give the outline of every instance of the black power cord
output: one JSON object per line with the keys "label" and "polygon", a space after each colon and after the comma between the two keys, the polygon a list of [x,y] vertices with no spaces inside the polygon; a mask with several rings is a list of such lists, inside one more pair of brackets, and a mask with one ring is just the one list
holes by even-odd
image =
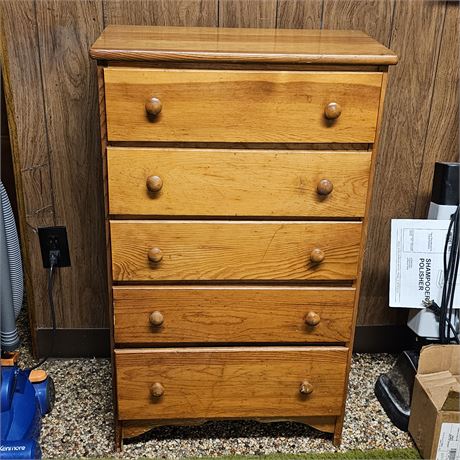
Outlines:
{"label": "black power cord", "polygon": [[52,324],[52,330],[51,345],[49,350],[46,356],[40,360],[37,364],[31,367],[30,370],[33,370],[43,365],[53,353],[54,349],[56,332],[56,321],[55,308],[53,296],[54,275],[58,260],[59,256],[59,251],[55,250],[51,250],[49,256],[50,266],[48,270],[48,298],[50,307]]}
{"label": "black power cord", "polygon": [[[460,344],[459,334],[452,323],[453,311],[453,304],[459,267],[460,257],[460,205],[451,216],[444,247],[444,257],[443,270],[444,282],[440,307],[432,300],[425,302],[425,306],[429,309],[434,312],[439,321],[439,341],[443,344],[448,344],[453,340],[458,344]],[[450,252],[449,249],[449,242],[450,244]]]}
{"label": "black power cord", "polygon": [[[447,269],[448,278],[444,283],[444,289],[447,284],[447,290],[443,289],[443,295],[446,290],[446,299],[447,307],[446,312],[449,323],[452,319],[454,298],[458,273],[460,256],[459,241],[460,236],[459,233],[460,207],[457,207],[456,212],[451,217],[451,221],[449,227],[451,227],[452,239],[451,247]],[[446,343],[450,343],[451,336],[450,335],[450,331],[448,331]],[[458,335],[454,330],[454,339],[456,336],[457,343],[460,343],[459,340]],[[445,264],[446,264],[447,254],[447,250],[444,255]],[[446,238],[446,243],[449,236],[449,234]]]}
{"label": "black power cord", "polygon": [[[440,324],[444,324],[444,328],[445,330],[446,323],[441,323],[440,316],[441,318],[441,308],[437,303],[433,301],[428,301],[430,302],[424,302],[424,305],[435,314],[436,318],[438,318]],[[460,344],[460,340],[457,332],[455,328],[450,319],[446,319],[447,325],[450,331],[452,331],[453,335],[453,339],[455,340],[457,344]],[[444,343],[449,343],[447,342],[441,342]]]}

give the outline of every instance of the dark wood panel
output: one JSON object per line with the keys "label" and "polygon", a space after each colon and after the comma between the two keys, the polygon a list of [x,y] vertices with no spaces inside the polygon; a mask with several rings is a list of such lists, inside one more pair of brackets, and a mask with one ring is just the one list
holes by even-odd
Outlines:
{"label": "dark wood panel", "polygon": [[173,26],[217,26],[217,16],[218,0],[103,0],[104,14],[105,24],[119,24]]}
{"label": "dark wood panel", "polygon": [[271,28],[276,27],[276,0],[219,0],[219,27],[236,27]]}
{"label": "dark wood panel", "polygon": [[[105,327],[108,323],[107,300],[105,285],[106,281],[104,229],[103,222],[103,199],[98,118],[98,101],[95,62],[88,60],[88,48],[103,30],[102,1],[37,1],[37,19],[42,70],[44,77],[43,88],[49,138],[56,223],[67,227],[72,266],[59,271],[59,283],[62,287],[60,295],[56,296],[58,325],[68,327]],[[47,324],[47,319],[40,308],[38,317],[40,326]]]}
{"label": "dark wood panel", "polygon": [[[36,35],[37,31],[33,5],[33,1],[16,2],[6,1],[0,3],[0,10],[2,14],[2,63],[6,103],[9,120],[11,141],[13,153],[17,157],[19,170],[23,178],[24,196],[24,209],[28,225],[34,228],[43,225],[49,225],[53,223],[53,205],[52,190],[49,169],[48,143],[45,125],[45,119],[39,56],[36,51],[38,46]],[[27,71],[24,71],[24,65],[18,65],[27,61]]]}
{"label": "dark wood panel", "polygon": [[388,308],[390,224],[392,218],[412,218],[417,195],[418,179],[420,174],[423,144],[427,127],[434,84],[434,72],[437,62],[445,9],[445,2],[415,1],[400,1],[395,4],[395,13],[390,46],[400,57],[399,64],[390,68],[386,101],[374,184],[372,205],[369,217],[368,241],[363,274],[358,324],[380,324],[403,323],[406,318],[406,311]]}
{"label": "dark wood panel", "polygon": [[38,357],[44,357],[49,355],[49,351],[53,345],[53,357],[60,358],[110,358],[112,348],[110,342],[110,332],[108,328],[71,328],[66,327],[57,329],[54,335],[52,328],[38,328],[36,332],[37,338],[36,353]]}
{"label": "dark wood panel", "polygon": [[277,8],[277,28],[308,29],[317,29],[321,28],[323,0],[279,0]]}
{"label": "dark wood panel", "polygon": [[[362,30],[383,44],[388,45],[391,32],[394,0],[324,0],[322,19],[323,17],[322,28],[327,29],[349,29]],[[409,0],[408,3],[417,3],[413,0]]]}
{"label": "dark wood panel", "polygon": [[458,3],[447,3],[440,53],[436,70],[436,77],[429,122],[426,137],[422,167],[419,179],[415,212],[415,218],[426,218],[430,199],[434,166],[435,161],[459,161],[459,86],[460,72],[459,49],[459,12]]}
{"label": "dark wood panel", "polygon": [[[54,207],[49,162],[49,157],[39,56],[37,52],[38,47],[35,11],[33,0],[0,2],[2,63],[6,104],[8,114],[11,145],[15,170],[21,234],[27,296],[33,345],[35,342],[35,318],[38,310],[45,310],[47,315],[46,273],[42,267],[40,250],[35,228],[54,224]],[[58,286],[55,293],[61,295]]]}
{"label": "dark wood panel", "polygon": [[353,352],[358,353],[400,353],[405,350],[415,349],[421,346],[416,340],[416,335],[405,325],[366,325],[356,326],[353,347]]}
{"label": "dark wood panel", "polygon": [[4,87],[3,79],[3,75],[1,75],[1,85],[0,89],[1,95],[0,102],[1,100],[0,131],[0,135],[3,136],[8,136],[9,134],[8,127],[7,114],[5,98],[3,87]]}
{"label": "dark wood panel", "polygon": [[151,25],[155,23],[154,9],[152,3],[152,1],[146,0],[108,0],[103,2],[104,25],[115,24]]}

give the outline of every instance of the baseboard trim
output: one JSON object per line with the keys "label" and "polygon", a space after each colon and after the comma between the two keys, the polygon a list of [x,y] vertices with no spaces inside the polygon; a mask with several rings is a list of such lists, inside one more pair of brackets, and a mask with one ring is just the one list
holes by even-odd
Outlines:
{"label": "baseboard trim", "polygon": [[[57,329],[55,339],[54,348],[49,357],[57,358],[110,357],[110,332],[108,328],[97,328],[88,329],[84,328],[78,329]],[[53,333],[51,328],[39,328],[36,332],[36,345],[35,356],[40,357],[47,356],[50,352]]]}
{"label": "baseboard trim", "polygon": [[[90,329],[80,328],[78,329],[57,329],[54,348],[51,357],[57,358],[102,357],[110,357],[110,334],[109,329],[101,328],[94,328]],[[405,325],[385,325],[381,326],[356,326],[354,352],[363,353],[394,353],[415,347],[415,334]],[[37,347],[36,356],[41,357],[48,355],[52,340],[52,329],[46,328],[39,328],[36,332],[36,341]]]}
{"label": "baseboard trim", "polygon": [[379,325],[375,326],[367,325],[356,326],[353,352],[361,353],[396,353],[404,350],[413,348],[415,346],[416,338],[415,334],[405,325]]}

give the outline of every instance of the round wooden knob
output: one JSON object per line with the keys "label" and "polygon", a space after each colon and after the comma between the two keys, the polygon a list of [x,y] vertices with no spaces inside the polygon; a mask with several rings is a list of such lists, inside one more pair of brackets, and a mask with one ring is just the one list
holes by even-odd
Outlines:
{"label": "round wooden knob", "polygon": [[312,311],[309,311],[305,317],[305,323],[309,326],[315,327],[316,326],[320,323],[320,317],[316,312]]}
{"label": "round wooden knob", "polygon": [[301,394],[303,394],[307,395],[312,393],[313,391],[313,385],[307,380],[305,380],[301,382],[299,390]]}
{"label": "round wooden knob", "polygon": [[315,263],[319,263],[323,261],[325,257],[325,255],[324,253],[321,249],[317,248],[316,248],[311,251],[310,258],[311,262]]}
{"label": "round wooden knob", "polygon": [[156,192],[160,191],[163,185],[163,183],[162,179],[158,176],[152,175],[154,176],[149,176],[146,181],[146,185],[148,190],[151,192]]}
{"label": "round wooden knob", "polygon": [[156,263],[160,262],[162,260],[163,256],[161,249],[154,247],[155,248],[151,248],[148,252],[148,258],[151,262]]}
{"label": "round wooden knob", "polygon": [[155,311],[151,313],[149,319],[151,325],[157,327],[162,325],[164,321],[164,318],[161,312],[157,311]]}
{"label": "round wooden knob", "polygon": [[333,189],[333,185],[331,181],[327,179],[323,179],[321,180],[320,180],[317,186],[317,193],[320,195],[328,195],[331,193]]}
{"label": "round wooden knob", "polygon": [[152,397],[158,398],[162,396],[164,393],[164,388],[162,384],[158,382],[155,383],[150,386],[150,392]]}
{"label": "round wooden knob", "polygon": [[157,98],[156,97],[152,97],[146,101],[145,105],[145,109],[149,116],[156,116],[160,113],[162,109],[162,105],[161,101]]}
{"label": "round wooden knob", "polygon": [[342,110],[341,105],[335,102],[330,102],[332,103],[327,104],[324,110],[324,113],[326,118],[331,120],[336,119],[341,115]]}

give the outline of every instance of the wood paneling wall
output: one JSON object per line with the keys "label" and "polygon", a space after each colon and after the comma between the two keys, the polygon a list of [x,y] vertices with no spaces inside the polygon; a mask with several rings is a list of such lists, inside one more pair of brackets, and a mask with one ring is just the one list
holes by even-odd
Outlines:
{"label": "wood paneling wall", "polygon": [[128,24],[249,27],[361,29],[398,53],[401,59],[397,66],[391,67],[375,186],[358,323],[362,325],[402,324],[406,313],[391,311],[387,305],[390,218],[425,217],[431,186],[433,165],[436,160],[456,161],[458,157],[459,6],[457,2],[422,0],[54,0],[4,0],[0,5],[2,17],[2,62],[18,188],[26,258],[28,295],[33,319],[37,327],[49,327],[50,319],[46,299],[45,273],[42,269],[36,227],[48,225],[66,225],[68,230],[72,267],[60,270],[56,289],[58,328],[105,328],[108,324],[106,304],[101,164],[99,150],[96,75],[95,63],[89,59],[88,49],[107,24]]}

